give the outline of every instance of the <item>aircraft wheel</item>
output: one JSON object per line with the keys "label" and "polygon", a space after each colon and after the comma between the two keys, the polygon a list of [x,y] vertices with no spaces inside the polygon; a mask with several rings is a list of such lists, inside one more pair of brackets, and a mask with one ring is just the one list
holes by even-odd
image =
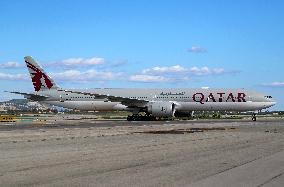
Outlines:
{"label": "aircraft wheel", "polygon": [[127,121],[133,121],[134,119],[134,117],[132,116],[128,116],[127,119]]}
{"label": "aircraft wheel", "polygon": [[252,116],[252,121],[256,121],[256,115],[255,112]]}

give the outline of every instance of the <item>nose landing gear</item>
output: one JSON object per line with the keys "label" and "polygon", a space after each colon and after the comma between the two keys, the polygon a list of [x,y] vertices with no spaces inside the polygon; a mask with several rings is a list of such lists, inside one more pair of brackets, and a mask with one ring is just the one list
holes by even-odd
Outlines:
{"label": "nose landing gear", "polygon": [[256,121],[256,113],[253,113],[252,116],[252,121]]}

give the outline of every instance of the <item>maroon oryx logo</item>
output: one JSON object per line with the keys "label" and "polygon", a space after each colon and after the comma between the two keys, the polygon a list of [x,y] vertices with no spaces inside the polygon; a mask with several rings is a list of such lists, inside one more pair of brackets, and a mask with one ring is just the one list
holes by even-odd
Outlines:
{"label": "maroon oryx logo", "polygon": [[[43,73],[40,69],[36,67],[32,64],[27,61],[25,61],[27,65],[27,67],[33,70],[35,72],[31,72],[33,85],[34,85],[35,91],[39,91],[40,90],[42,86],[45,87],[49,88],[48,89],[52,88],[53,84],[47,76],[47,75]],[[44,80],[45,85],[44,86],[43,84],[42,77]]]}

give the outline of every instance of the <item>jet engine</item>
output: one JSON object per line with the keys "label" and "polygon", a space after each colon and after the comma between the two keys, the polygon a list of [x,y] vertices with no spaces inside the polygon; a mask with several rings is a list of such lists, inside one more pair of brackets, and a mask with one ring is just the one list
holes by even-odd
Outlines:
{"label": "jet engine", "polygon": [[148,113],[152,114],[152,116],[159,117],[174,117],[175,109],[175,104],[171,102],[154,102],[149,104],[147,110],[148,108]]}

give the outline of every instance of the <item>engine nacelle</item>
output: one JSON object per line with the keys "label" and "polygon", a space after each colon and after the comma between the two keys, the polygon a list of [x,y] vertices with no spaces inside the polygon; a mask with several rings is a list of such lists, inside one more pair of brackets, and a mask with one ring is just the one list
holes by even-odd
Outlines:
{"label": "engine nacelle", "polygon": [[148,112],[152,114],[153,116],[158,117],[174,117],[175,109],[175,104],[171,102],[152,102],[154,103],[150,103],[148,107]]}

